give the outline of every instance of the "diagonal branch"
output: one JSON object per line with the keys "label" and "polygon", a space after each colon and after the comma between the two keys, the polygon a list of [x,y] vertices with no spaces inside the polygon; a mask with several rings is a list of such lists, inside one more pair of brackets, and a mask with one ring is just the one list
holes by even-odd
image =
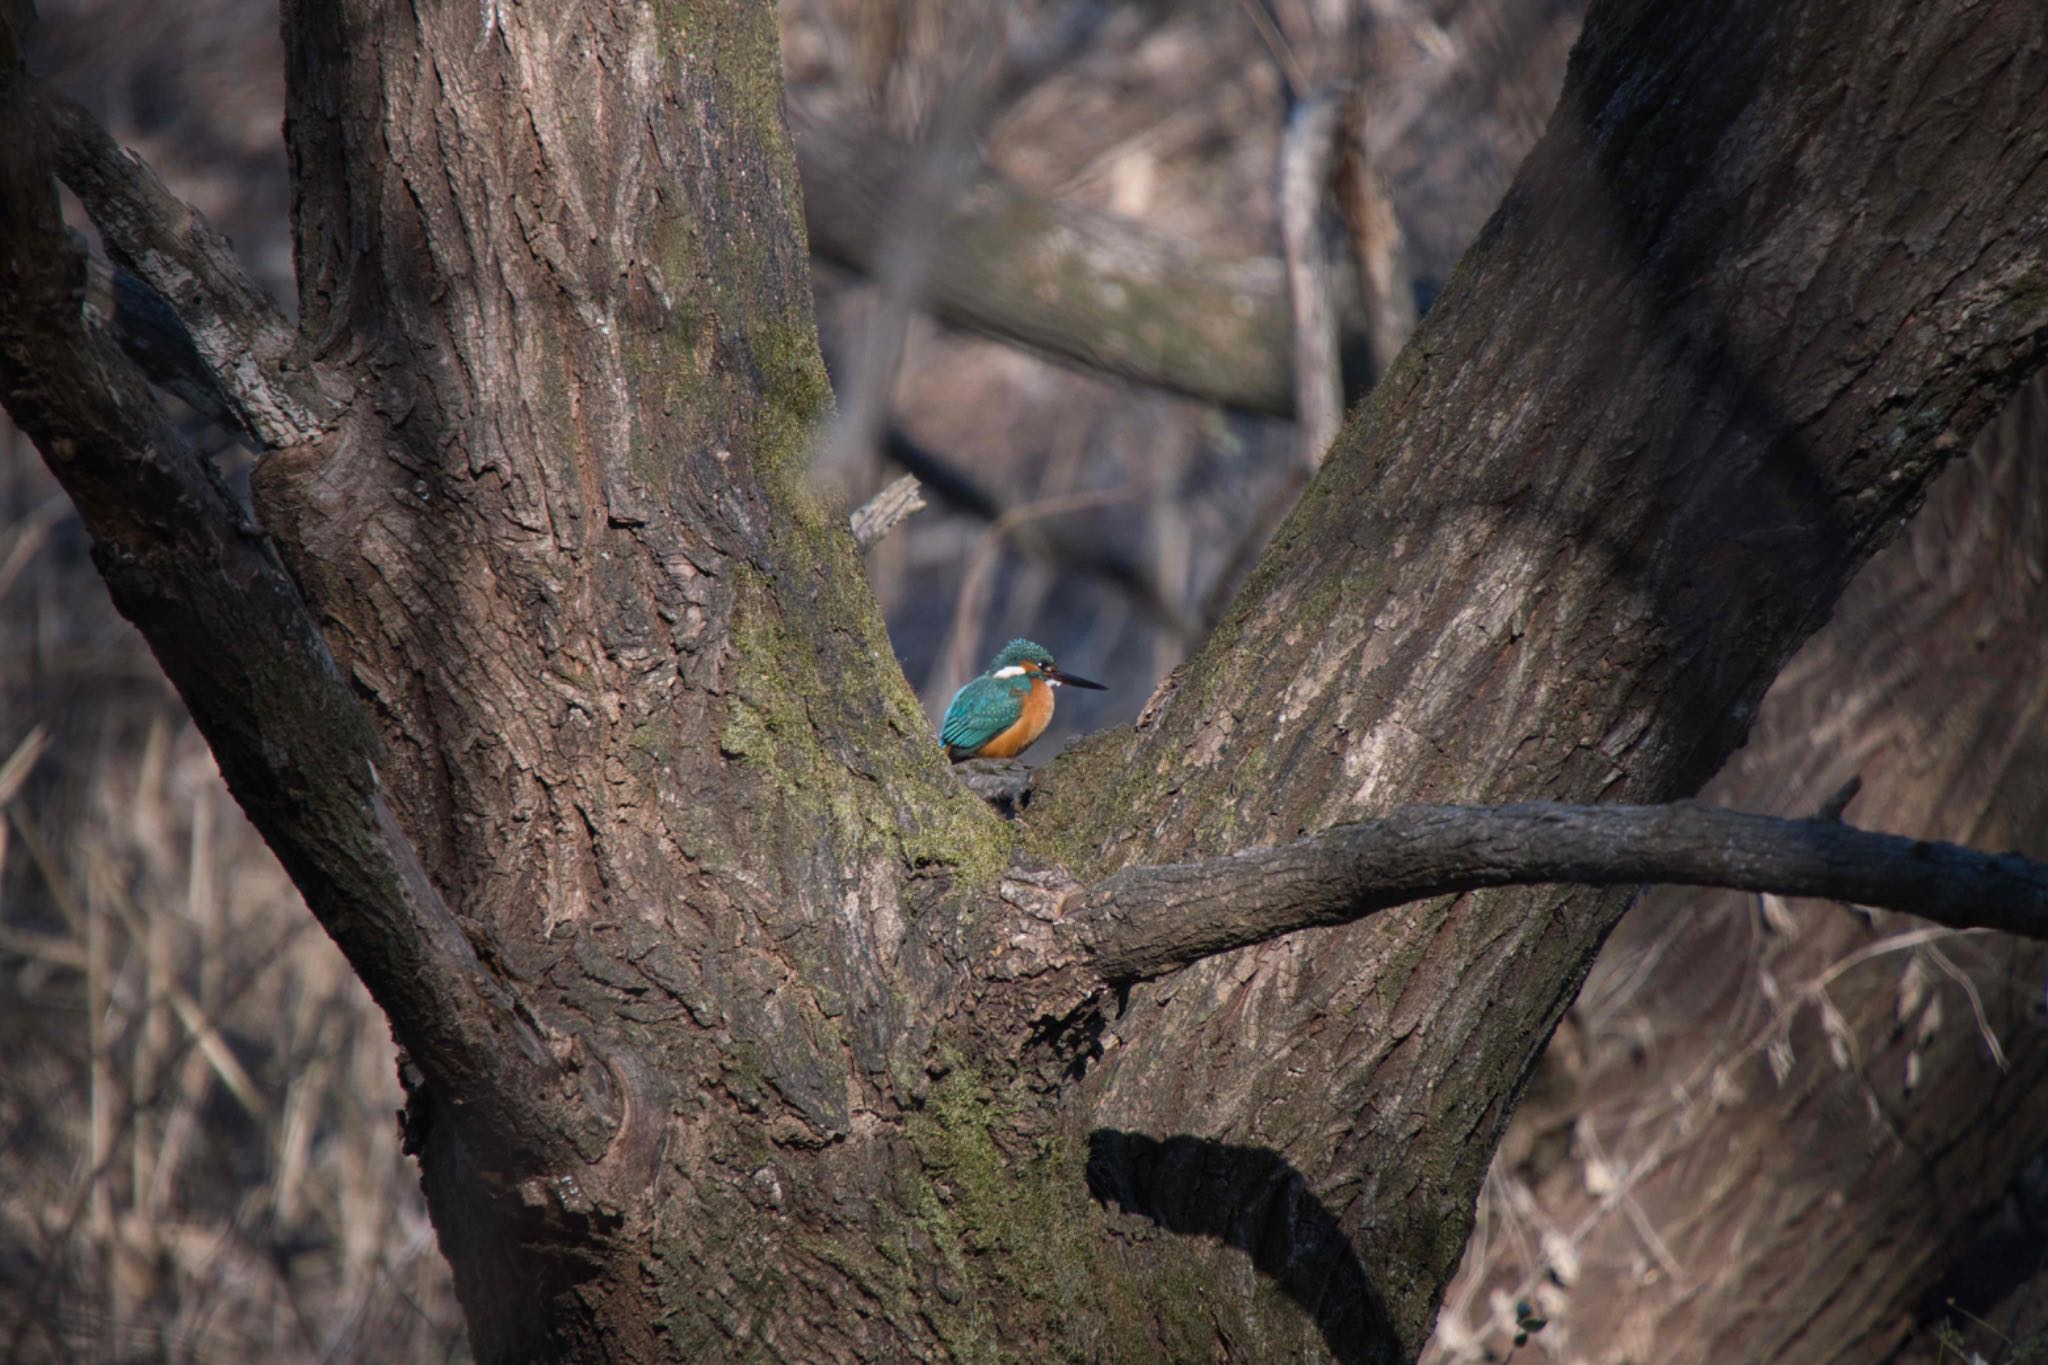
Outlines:
{"label": "diagonal branch", "polygon": [[1278,848],[1255,848],[1217,859],[1127,869],[1084,891],[1065,916],[1064,931],[1079,961],[1103,982],[1152,979],[1211,956],[1306,928],[1344,924],[1397,905],[1484,888],[1549,883],[1604,885],[1673,883],[1819,897],[1910,913],[1956,928],[1988,928],[2048,940],[2048,865],[1953,845],[1857,830],[1828,820],[1788,820],[1686,803],[1657,806],[1589,806],[1533,803],[1491,807],[1411,806],[1378,820],[1341,826]]}
{"label": "diagonal branch", "polygon": [[111,260],[159,294],[182,323],[211,374],[233,422],[262,448],[277,449],[311,440],[335,407],[296,361],[296,333],[263,290],[247,275],[228,242],[195,210],[174,195],[145,163],[117,143],[83,108],[48,88],[30,85],[27,96],[48,135],[58,175],[78,197],[102,235]]}
{"label": "diagonal branch", "polygon": [[268,539],[248,523],[237,500],[164,414],[133,365],[83,306],[87,262],[63,229],[55,191],[55,168],[29,111],[34,95],[14,49],[14,30],[0,12],[0,125],[15,131],[0,146],[0,397],[39,448],[93,537],[95,556],[117,606],[142,632],[208,740],[230,787],[389,1017],[398,1040],[452,1101],[472,1108],[499,1149],[476,1155],[503,1169],[534,1169],[570,1142],[586,1148],[603,1141],[602,1124],[569,1098],[560,1068],[537,1029],[485,969],[394,819],[378,775],[378,740]]}

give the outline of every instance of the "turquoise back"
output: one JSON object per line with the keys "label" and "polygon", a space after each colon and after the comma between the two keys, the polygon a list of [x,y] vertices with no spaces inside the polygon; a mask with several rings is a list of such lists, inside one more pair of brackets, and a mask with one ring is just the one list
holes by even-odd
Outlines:
{"label": "turquoise back", "polygon": [[971,753],[1013,725],[1022,713],[1025,699],[1030,694],[1032,679],[1027,675],[1005,679],[984,675],[969,682],[956,693],[948,707],[940,731],[940,741],[943,746]]}

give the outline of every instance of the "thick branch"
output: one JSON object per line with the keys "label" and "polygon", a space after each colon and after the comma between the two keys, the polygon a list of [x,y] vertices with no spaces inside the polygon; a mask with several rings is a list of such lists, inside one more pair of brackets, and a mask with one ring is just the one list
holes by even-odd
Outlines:
{"label": "thick branch", "polygon": [[563,1140],[597,1139],[597,1121],[547,1097],[562,1094],[561,1073],[544,1042],[478,960],[391,814],[377,771],[380,745],[267,538],[249,524],[239,504],[165,416],[133,366],[83,307],[87,262],[66,238],[57,207],[54,168],[29,117],[30,89],[9,42],[0,43],[0,124],[16,131],[0,148],[0,394],[14,420],[35,441],[93,537],[95,556],[119,609],[138,625],[208,739],[231,788],[389,1017],[399,1040],[456,1103],[473,1106],[504,1149],[479,1158],[530,1166]]}
{"label": "thick branch", "polygon": [[1093,971],[1107,982],[1151,979],[1213,955],[1270,940],[1299,929],[1347,923],[1395,905],[1483,888],[1548,883],[1603,885],[1670,883],[1819,897],[1905,912],[1958,928],[1990,928],[2048,940],[2048,866],[2018,856],[1987,854],[1949,844],[1862,831],[1827,820],[1788,820],[1684,803],[1654,806],[1584,806],[1531,803],[1492,807],[1412,806],[1375,821],[1345,825],[1282,847],[1250,849],[1227,857],[1125,870],[1089,889],[1065,922]]}
{"label": "thick branch", "polygon": [[267,295],[246,273],[230,245],[198,212],[176,197],[146,164],[123,148],[81,107],[51,90],[36,88],[30,96],[50,137],[58,174],[77,195],[104,238],[110,258],[161,295],[184,325],[195,349],[210,370],[235,424],[261,447],[276,449],[310,440],[334,408],[303,372],[293,372],[296,333]]}

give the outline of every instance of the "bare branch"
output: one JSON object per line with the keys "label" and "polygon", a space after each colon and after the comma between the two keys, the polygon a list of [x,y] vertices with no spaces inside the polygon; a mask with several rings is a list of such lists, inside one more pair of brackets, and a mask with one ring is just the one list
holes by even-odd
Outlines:
{"label": "bare branch", "polygon": [[1208,957],[1306,928],[1347,923],[1395,905],[1483,888],[1548,883],[1603,885],[1673,883],[1819,897],[1911,913],[1955,928],[1988,928],[2048,940],[2048,865],[1946,844],[1856,830],[1832,820],[1788,820],[1685,803],[1659,806],[1584,806],[1534,803],[1492,807],[1412,806],[1378,820],[1341,826],[1279,848],[1260,848],[1196,862],[1126,869],[1085,891],[1063,926],[1091,971],[1106,982],[1151,979]]}
{"label": "bare branch", "polygon": [[[1066,572],[1093,577],[1126,595],[1133,603],[1182,640],[1193,639],[1197,627],[1153,574],[1116,548],[1102,544],[1098,539],[1075,536],[1039,520],[1009,521],[1008,544],[1021,553]],[[954,507],[991,523],[1006,520],[1013,509],[956,463],[918,443],[901,428],[892,424],[883,435],[883,453],[921,481],[927,491]]]}
{"label": "bare branch", "polygon": [[115,142],[83,108],[47,88],[32,87],[31,99],[50,138],[59,176],[77,195],[101,233],[112,259],[159,294],[181,321],[227,403],[235,424],[261,447],[273,450],[311,440],[334,408],[304,371],[293,372],[296,333],[262,289],[248,276],[229,244],[197,211],[176,197],[146,164]]}
{"label": "bare branch", "polygon": [[1281,27],[1267,0],[1240,0],[1240,8],[1259,37],[1282,81],[1283,86],[1290,99],[1301,99],[1309,87],[1309,79],[1302,63]]}
{"label": "bare branch", "polygon": [[0,21],[0,124],[14,131],[0,149],[0,395],[13,419],[35,441],[93,537],[94,553],[117,607],[139,627],[209,741],[230,787],[388,1016],[398,1039],[455,1102],[471,1106],[503,1148],[480,1158],[531,1165],[568,1141],[584,1148],[603,1141],[602,1123],[566,1097],[561,1070],[536,1030],[484,968],[392,815],[379,779],[377,738],[272,547],[204,459],[182,439],[132,364],[84,307],[88,267],[63,228],[55,192],[55,168],[31,115],[32,91]]}

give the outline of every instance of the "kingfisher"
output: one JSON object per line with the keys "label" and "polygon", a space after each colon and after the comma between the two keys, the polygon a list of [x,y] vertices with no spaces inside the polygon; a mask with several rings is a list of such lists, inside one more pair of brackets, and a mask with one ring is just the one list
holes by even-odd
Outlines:
{"label": "kingfisher", "polygon": [[1054,711],[1053,689],[1063,684],[1093,690],[1107,690],[1104,685],[1059,671],[1049,650],[1021,637],[1010,641],[995,657],[986,672],[959,689],[949,704],[940,730],[940,742],[950,760],[1014,757],[1033,742],[1045,731]]}

